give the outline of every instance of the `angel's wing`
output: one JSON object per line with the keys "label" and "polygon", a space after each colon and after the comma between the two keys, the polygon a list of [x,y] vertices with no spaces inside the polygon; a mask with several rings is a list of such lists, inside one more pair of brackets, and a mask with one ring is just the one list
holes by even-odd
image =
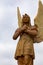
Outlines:
{"label": "angel's wing", "polygon": [[43,40],[43,5],[41,1],[39,1],[39,4],[38,13],[34,20],[34,23],[38,26],[38,30],[37,41],[35,42],[42,42]]}
{"label": "angel's wing", "polygon": [[18,21],[18,26],[21,27],[22,25],[22,20],[20,12],[19,7],[17,7],[17,11]]}

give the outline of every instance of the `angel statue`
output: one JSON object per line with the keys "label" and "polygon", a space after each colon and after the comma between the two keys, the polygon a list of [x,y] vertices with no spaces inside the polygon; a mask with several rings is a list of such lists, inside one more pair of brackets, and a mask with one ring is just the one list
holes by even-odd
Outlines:
{"label": "angel statue", "polygon": [[14,41],[15,40],[19,37],[17,36],[20,36],[17,46],[16,51],[14,57],[17,61],[18,65],[33,65],[33,61],[35,57],[34,50],[33,43],[37,42],[38,43],[43,41],[43,6],[41,2],[40,0],[39,3],[38,13],[34,20],[34,25],[32,26],[30,22],[30,16],[29,15],[25,13],[22,18],[19,10],[19,7],[17,7],[18,23],[19,27],[19,29],[18,27],[13,36]]}

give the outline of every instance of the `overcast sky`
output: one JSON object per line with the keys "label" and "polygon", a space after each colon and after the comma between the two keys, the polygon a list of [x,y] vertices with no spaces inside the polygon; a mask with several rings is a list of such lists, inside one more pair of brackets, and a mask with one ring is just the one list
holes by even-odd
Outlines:
{"label": "overcast sky", "polygon": [[[17,7],[19,6],[21,13],[22,16],[24,13],[27,13],[29,16],[30,14],[31,20],[32,25],[34,22],[34,18],[37,13],[38,9],[38,1],[40,0],[0,0],[0,65],[17,65],[17,63],[15,59],[14,60],[14,55],[16,47],[18,40],[17,38],[17,40],[13,40],[12,37],[14,33],[14,32],[18,26],[17,15]],[[35,45],[34,43],[35,55],[34,65],[39,65],[37,64],[42,65],[43,65],[43,42],[38,44],[36,43]],[[41,0],[42,2],[43,4],[43,0]]]}

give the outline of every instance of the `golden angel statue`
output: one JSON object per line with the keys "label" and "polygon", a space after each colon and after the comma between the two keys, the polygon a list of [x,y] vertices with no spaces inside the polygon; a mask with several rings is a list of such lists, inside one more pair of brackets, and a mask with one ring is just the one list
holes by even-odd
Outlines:
{"label": "golden angel statue", "polygon": [[43,6],[40,0],[39,3],[38,13],[34,20],[34,26],[31,25],[30,20],[30,16],[25,13],[22,18],[18,7],[17,9],[18,21],[19,29],[18,27],[13,36],[14,41],[15,40],[19,37],[17,36],[20,36],[17,46],[14,58],[17,60],[18,64],[19,65],[33,65],[33,61],[35,57],[33,43],[35,42],[39,43],[39,42],[43,41]]}

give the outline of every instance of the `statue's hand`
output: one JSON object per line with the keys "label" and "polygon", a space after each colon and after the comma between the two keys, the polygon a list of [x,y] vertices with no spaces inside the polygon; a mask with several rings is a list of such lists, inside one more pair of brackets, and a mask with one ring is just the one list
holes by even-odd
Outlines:
{"label": "statue's hand", "polygon": [[27,29],[27,26],[25,25],[20,29],[23,31]]}

